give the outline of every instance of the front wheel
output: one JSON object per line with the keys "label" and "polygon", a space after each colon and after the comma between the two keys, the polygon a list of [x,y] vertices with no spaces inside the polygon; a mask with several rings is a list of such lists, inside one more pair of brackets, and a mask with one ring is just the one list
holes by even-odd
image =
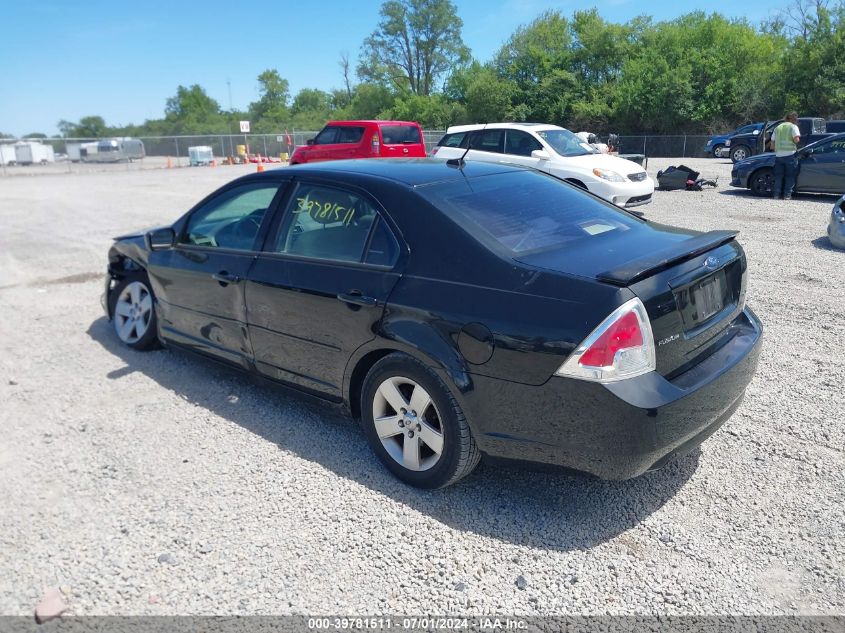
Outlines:
{"label": "front wheel", "polygon": [[757,196],[771,196],[773,189],[773,171],[770,169],[763,169],[756,172],[751,176],[750,183],[750,188],[753,194]]}
{"label": "front wheel", "polygon": [[720,153],[724,146],[723,144],[717,144],[713,149],[713,156],[714,158],[718,158],[720,157]]}
{"label": "front wheel", "polygon": [[365,433],[372,449],[388,469],[401,480],[416,487],[432,489],[450,485],[473,471],[480,459],[480,454],[461,408],[446,386],[434,372],[412,357],[399,353],[393,353],[378,361],[369,371],[364,381],[361,396],[362,421]]}
{"label": "front wheel", "polygon": [[751,156],[751,151],[747,146],[741,145],[732,149],[731,154],[731,159],[734,164]]}
{"label": "front wheel", "polygon": [[138,350],[147,350],[158,346],[157,329],[157,323],[154,305],[154,297],[146,273],[130,273],[120,280],[110,294],[109,298],[114,330],[120,340],[128,346]]}

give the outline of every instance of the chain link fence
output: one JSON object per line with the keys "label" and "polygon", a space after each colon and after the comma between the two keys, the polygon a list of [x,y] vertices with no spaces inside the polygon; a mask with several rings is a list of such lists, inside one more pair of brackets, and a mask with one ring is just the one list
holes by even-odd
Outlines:
{"label": "chain link fence", "polygon": [[[199,146],[210,147],[218,162],[228,157],[237,158],[245,153],[251,156],[259,155],[281,161],[291,154],[296,146],[304,145],[317,134],[318,130],[293,131],[274,134],[223,134],[138,137],[143,143],[146,157],[153,159],[146,162],[147,167],[158,167],[165,163],[175,166],[186,166],[190,163],[189,148]],[[628,154],[643,154],[648,157],[673,158],[691,158],[708,156],[704,150],[708,137],[704,135],[627,135],[619,137],[621,144],[620,152]],[[80,143],[95,142],[99,139],[81,138],[50,138],[46,139],[31,139],[51,146],[58,161],[78,162]],[[0,164],[3,168],[3,174],[10,173],[6,168],[15,164],[14,139],[2,139],[0,143]],[[444,134],[446,130],[423,130],[423,139],[428,153]],[[69,164],[66,171],[73,171]]]}

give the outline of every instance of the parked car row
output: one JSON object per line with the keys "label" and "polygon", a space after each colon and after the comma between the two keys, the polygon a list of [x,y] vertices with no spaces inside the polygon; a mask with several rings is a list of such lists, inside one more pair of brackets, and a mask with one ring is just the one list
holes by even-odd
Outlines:
{"label": "parked car row", "polygon": [[[630,208],[651,202],[655,184],[639,164],[601,152],[575,134],[559,126],[529,123],[496,123],[497,124],[451,126],[430,154],[434,158],[515,164],[530,167],[552,174],[618,205]],[[297,147],[289,161],[293,165],[335,159],[377,157],[396,157],[419,158],[427,156],[421,129],[417,123],[401,121],[335,121],[329,123],[305,146]]]}

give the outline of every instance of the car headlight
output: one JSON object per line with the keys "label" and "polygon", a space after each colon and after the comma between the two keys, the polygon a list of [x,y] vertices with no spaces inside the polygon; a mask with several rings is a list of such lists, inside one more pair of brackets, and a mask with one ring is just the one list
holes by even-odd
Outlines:
{"label": "car headlight", "polygon": [[729,147],[731,145],[731,141],[732,140],[729,139],[725,140],[724,145],[725,147]]}
{"label": "car headlight", "polygon": [[616,172],[615,171],[598,168],[593,168],[593,174],[602,179],[613,182],[624,182],[625,178]]}

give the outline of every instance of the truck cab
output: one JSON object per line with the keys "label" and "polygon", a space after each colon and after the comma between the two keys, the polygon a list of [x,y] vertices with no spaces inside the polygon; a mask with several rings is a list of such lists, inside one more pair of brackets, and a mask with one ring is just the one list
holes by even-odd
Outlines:
{"label": "truck cab", "polygon": [[[737,134],[726,140],[725,144],[732,162],[736,163],[750,156],[770,151],[769,144],[773,131],[784,119],[772,121],[767,121],[763,129],[763,133]],[[799,117],[798,124],[800,135],[799,149],[804,146],[830,136],[826,129],[826,120],[819,117]]]}

